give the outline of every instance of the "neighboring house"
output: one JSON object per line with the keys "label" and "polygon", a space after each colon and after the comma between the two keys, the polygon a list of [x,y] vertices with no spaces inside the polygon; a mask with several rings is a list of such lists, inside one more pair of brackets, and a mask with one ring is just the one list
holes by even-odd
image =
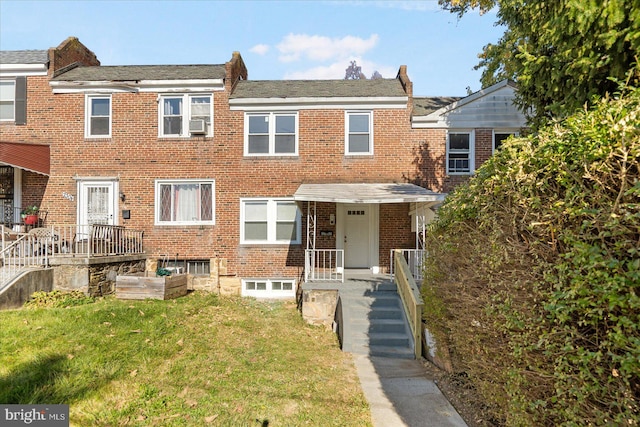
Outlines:
{"label": "neighboring house", "polygon": [[46,50],[0,51],[0,161],[4,166],[0,167],[0,219],[3,224],[19,223],[22,207],[41,204],[47,185],[47,178],[50,174],[50,145],[61,136],[57,127],[61,120],[54,116],[55,105],[49,82],[53,75],[73,63],[80,63],[86,65],[99,65],[98,59],[75,38],[69,38],[57,47]]}
{"label": "neighboring house", "polygon": [[[514,85],[504,82],[465,98],[414,98],[405,65],[400,68],[396,79],[292,81],[251,81],[239,52],[226,63],[213,65],[100,66],[94,55],[73,38],[40,56],[39,75],[28,78],[27,125],[21,125],[18,113],[0,126],[0,162],[16,169],[30,169],[7,154],[18,143],[47,144],[48,171],[40,170],[34,185],[15,185],[13,204],[38,203],[48,212],[47,224],[116,224],[143,230],[148,270],[154,270],[158,262],[183,264],[194,277],[193,287],[261,297],[293,297],[310,269],[365,269],[374,273],[390,271],[390,250],[420,245],[420,230],[452,187],[472,174],[505,135],[518,132],[525,122],[512,103]],[[69,43],[75,47],[78,58],[58,68],[54,59]],[[5,74],[5,62],[19,53],[2,52],[0,69],[3,84],[16,77]],[[336,261],[338,250],[343,250],[344,258]],[[17,94],[13,99],[16,110],[20,103]]]}

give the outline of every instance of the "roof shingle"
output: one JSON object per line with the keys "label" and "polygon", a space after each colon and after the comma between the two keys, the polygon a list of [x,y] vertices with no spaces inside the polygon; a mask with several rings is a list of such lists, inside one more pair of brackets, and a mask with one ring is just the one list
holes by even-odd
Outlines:
{"label": "roof shingle", "polygon": [[48,50],[18,50],[16,51],[0,51],[0,64],[44,64],[48,63]]}
{"label": "roof shingle", "polygon": [[225,77],[225,65],[142,65],[140,66],[106,66],[76,67],[54,78],[53,81],[130,81],[153,80],[198,80],[221,79]]}
{"label": "roof shingle", "polygon": [[414,104],[412,115],[415,116],[425,116],[461,99],[461,97],[413,97],[413,106]]}
{"label": "roof shingle", "polygon": [[399,80],[395,79],[376,79],[374,80],[278,80],[256,81],[247,80],[238,82],[236,88],[230,98],[235,99],[258,98],[288,98],[341,97],[403,97],[407,96]]}

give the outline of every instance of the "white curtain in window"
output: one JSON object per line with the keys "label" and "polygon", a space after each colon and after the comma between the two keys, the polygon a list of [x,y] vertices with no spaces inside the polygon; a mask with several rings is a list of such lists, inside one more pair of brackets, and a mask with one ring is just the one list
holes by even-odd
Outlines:
{"label": "white curtain in window", "polygon": [[182,184],[174,186],[174,216],[176,221],[190,221],[199,220],[200,205],[199,188],[198,184]]}

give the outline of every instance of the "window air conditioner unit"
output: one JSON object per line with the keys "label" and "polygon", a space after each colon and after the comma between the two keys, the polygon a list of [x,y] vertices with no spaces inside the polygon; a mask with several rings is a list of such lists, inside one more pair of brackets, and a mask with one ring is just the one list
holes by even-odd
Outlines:
{"label": "window air conditioner unit", "polygon": [[192,134],[206,134],[207,132],[206,127],[207,129],[207,124],[205,120],[201,119],[198,119],[194,120],[190,120],[189,123],[189,132]]}

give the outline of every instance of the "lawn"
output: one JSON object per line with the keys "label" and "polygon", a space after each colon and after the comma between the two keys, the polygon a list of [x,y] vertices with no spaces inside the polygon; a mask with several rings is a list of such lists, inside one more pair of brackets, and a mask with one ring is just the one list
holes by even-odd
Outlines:
{"label": "lawn", "polygon": [[335,335],[324,328],[306,325],[293,303],[267,302],[202,293],[194,293],[185,297],[169,301],[124,301],[108,298],[98,300],[94,303],[64,308],[44,308],[0,311],[0,403],[64,403],[70,405],[71,425],[84,426],[147,425],[188,426],[197,425],[232,426],[371,426],[369,408],[363,394],[350,356],[340,351]]}

